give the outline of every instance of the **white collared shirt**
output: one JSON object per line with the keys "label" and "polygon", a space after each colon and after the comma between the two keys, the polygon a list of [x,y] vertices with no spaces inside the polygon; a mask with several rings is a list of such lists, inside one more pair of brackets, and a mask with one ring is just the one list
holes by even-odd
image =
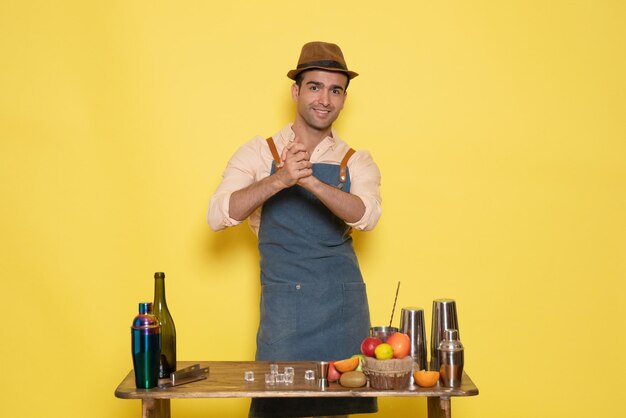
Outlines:
{"label": "white collared shirt", "polygon": [[[242,222],[229,217],[229,207],[230,197],[233,192],[240,190],[270,175],[273,158],[265,138],[257,136],[239,148],[229,161],[222,176],[222,180],[216,191],[210,200],[207,216],[207,221],[213,230],[218,231]],[[368,151],[356,151],[347,163],[350,175],[350,193],[361,198],[365,206],[365,213],[361,219],[353,223],[346,223],[351,227],[358,230],[372,230],[381,216],[381,207],[380,184],[381,178],[380,171]],[[322,140],[317,146],[310,158],[311,163],[339,164],[350,147],[332,130],[331,135]],[[273,136],[274,141],[279,155],[287,144],[295,139],[295,134],[292,129],[291,123]],[[258,237],[262,207],[255,210],[249,217],[249,226]]]}

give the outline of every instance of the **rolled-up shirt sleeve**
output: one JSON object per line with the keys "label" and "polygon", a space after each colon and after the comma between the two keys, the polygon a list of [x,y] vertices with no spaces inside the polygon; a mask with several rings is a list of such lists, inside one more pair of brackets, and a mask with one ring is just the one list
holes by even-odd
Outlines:
{"label": "rolled-up shirt sleeve", "polygon": [[350,189],[350,193],[356,195],[363,201],[365,208],[365,212],[361,219],[353,223],[347,223],[349,226],[357,230],[369,231],[375,227],[382,213],[380,189],[381,181],[381,172],[368,151],[358,151],[349,159],[348,166],[351,184]]}
{"label": "rolled-up shirt sleeve", "polygon": [[[229,161],[223,173],[221,182],[210,200],[207,215],[207,222],[215,232],[242,223],[229,216],[229,204],[232,193],[242,189],[270,175],[273,159],[271,152],[265,139],[260,136],[256,136],[238,149]],[[348,166],[351,186],[350,193],[359,197],[365,205],[365,211],[361,219],[353,223],[346,223],[351,227],[358,230],[367,231],[375,227],[381,215],[381,199],[380,192],[381,176],[380,171],[369,152],[362,150],[354,153],[348,161]],[[339,164],[349,147],[333,130],[333,138],[328,137],[319,145],[311,158],[311,163]],[[286,143],[293,141],[295,137],[290,124],[273,136],[279,155]],[[254,233],[258,235],[262,206],[253,211],[248,218],[248,224]]]}
{"label": "rolled-up shirt sleeve", "polygon": [[256,137],[239,148],[229,161],[226,168],[223,173],[221,182],[209,202],[209,206],[207,214],[207,222],[214,231],[219,231],[242,222],[234,219],[229,216],[229,208],[230,198],[233,192],[240,190],[259,180],[264,174],[269,176],[269,169],[264,169],[263,158],[263,150],[264,142],[262,138]]}

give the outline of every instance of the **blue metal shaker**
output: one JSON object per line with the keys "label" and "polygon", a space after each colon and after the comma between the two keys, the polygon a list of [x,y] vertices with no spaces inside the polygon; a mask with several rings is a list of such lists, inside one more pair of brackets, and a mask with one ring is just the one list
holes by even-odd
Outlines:
{"label": "blue metal shaker", "polygon": [[139,304],[139,313],[134,319],[131,327],[132,353],[136,385],[137,388],[152,388],[158,385],[161,348],[161,331],[159,322],[155,315],[152,314],[152,302],[143,302]]}

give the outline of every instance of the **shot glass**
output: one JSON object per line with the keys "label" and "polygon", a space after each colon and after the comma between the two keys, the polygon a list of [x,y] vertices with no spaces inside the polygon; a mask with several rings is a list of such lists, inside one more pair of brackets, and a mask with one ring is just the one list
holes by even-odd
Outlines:
{"label": "shot glass", "polygon": [[294,379],[295,375],[293,373],[289,374],[286,374],[285,372],[285,383],[288,384],[292,384],[294,383]]}
{"label": "shot glass", "polygon": [[278,373],[275,375],[275,379],[276,383],[285,383],[285,374],[283,373]]}
{"label": "shot glass", "polygon": [[304,379],[308,381],[314,380],[315,378],[315,372],[312,370],[306,370],[304,375]]}
{"label": "shot glass", "polygon": [[252,371],[245,371],[244,376],[245,381],[248,382],[253,382],[254,380],[254,372]]}
{"label": "shot glass", "polygon": [[273,374],[277,374],[278,372],[278,365],[276,364],[270,364],[270,372]]}
{"label": "shot glass", "polygon": [[292,377],[295,373],[294,367],[288,366],[284,368],[284,373],[287,377],[287,375],[292,375]]}
{"label": "shot glass", "polygon": [[266,385],[274,385],[275,383],[275,377],[276,375],[270,372],[271,373],[265,373],[265,381]]}

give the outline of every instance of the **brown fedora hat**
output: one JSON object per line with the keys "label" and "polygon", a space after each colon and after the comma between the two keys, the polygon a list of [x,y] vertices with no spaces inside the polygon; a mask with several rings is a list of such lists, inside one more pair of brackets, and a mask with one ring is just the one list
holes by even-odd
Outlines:
{"label": "brown fedora hat", "polygon": [[340,47],[336,44],[316,41],[307,43],[303,46],[301,52],[296,69],[290,71],[286,74],[290,79],[295,80],[298,74],[304,71],[314,69],[318,69],[326,71],[333,71],[345,73],[349,79],[356,77],[358,73],[348,70]]}

